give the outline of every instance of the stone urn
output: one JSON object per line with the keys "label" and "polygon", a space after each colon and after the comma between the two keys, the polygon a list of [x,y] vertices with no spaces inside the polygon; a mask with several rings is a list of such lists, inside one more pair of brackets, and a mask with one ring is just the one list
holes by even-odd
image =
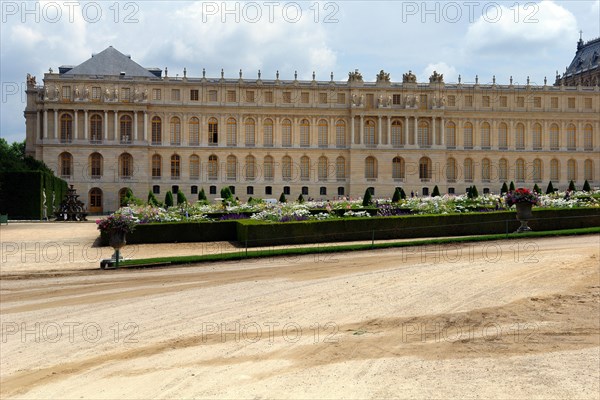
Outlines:
{"label": "stone urn", "polygon": [[120,253],[120,249],[126,245],[126,232],[121,230],[113,229],[109,232],[109,239],[108,237],[109,244],[116,252],[112,255],[115,261],[117,269],[121,258]]}
{"label": "stone urn", "polygon": [[531,229],[528,225],[529,220],[533,219],[532,208],[533,204],[528,202],[515,203],[517,214],[517,220],[521,221],[521,226],[517,229],[516,233],[519,233],[531,231]]}

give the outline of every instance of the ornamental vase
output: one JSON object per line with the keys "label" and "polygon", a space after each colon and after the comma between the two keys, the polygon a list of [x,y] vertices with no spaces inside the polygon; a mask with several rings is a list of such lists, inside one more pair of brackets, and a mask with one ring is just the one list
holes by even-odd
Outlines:
{"label": "ornamental vase", "polygon": [[516,232],[519,233],[530,231],[532,230],[528,225],[528,220],[531,220],[533,218],[532,213],[532,204],[528,202],[524,202],[520,203],[516,203],[517,216],[517,220],[521,221],[521,225]]}
{"label": "ornamental vase", "polygon": [[122,248],[126,245],[126,232],[121,230],[112,229],[109,233],[109,244],[112,248],[116,250],[120,250]]}

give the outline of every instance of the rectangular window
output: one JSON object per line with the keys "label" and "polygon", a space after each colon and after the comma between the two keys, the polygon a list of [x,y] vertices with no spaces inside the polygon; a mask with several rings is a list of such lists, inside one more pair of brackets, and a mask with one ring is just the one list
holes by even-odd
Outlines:
{"label": "rectangular window", "polygon": [[121,91],[121,101],[129,102],[130,100],[130,88],[122,88]]}
{"label": "rectangular window", "polygon": [[559,107],[558,97],[552,97],[551,100],[551,108],[554,109],[558,109]]}
{"label": "rectangular window", "polygon": [[506,108],[508,104],[507,97],[508,96],[500,96],[500,107],[502,107]]}
{"label": "rectangular window", "polygon": [[402,100],[402,95],[400,94],[394,94],[392,98],[392,101],[393,105],[400,105]]}
{"label": "rectangular window", "polygon": [[584,108],[587,110],[591,110],[592,108],[592,98],[591,98],[587,97],[589,98],[584,98]]}
{"label": "rectangular window", "polygon": [[541,97],[534,97],[534,107],[537,108],[541,108],[542,106],[542,101]]}
{"label": "rectangular window", "polygon": [[101,87],[92,87],[92,100],[99,100],[101,99],[101,95],[102,91],[101,92]]}
{"label": "rectangular window", "polygon": [[287,104],[291,103],[291,93],[290,91],[287,91],[283,92],[283,103],[287,103]]}
{"label": "rectangular window", "polygon": [[62,89],[62,99],[65,100],[71,100],[71,87],[69,86],[63,86]]}
{"label": "rectangular window", "polygon": [[337,96],[337,104],[345,104],[346,102],[346,98],[345,93],[338,93]]}
{"label": "rectangular window", "polygon": [[152,100],[161,100],[161,89],[152,89]]}
{"label": "rectangular window", "polygon": [[309,93],[307,92],[302,92],[301,95],[301,103],[304,104],[308,104],[309,102]]}
{"label": "rectangular window", "polygon": [[208,97],[208,101],[211,102],[217,102],[217,90],[209,90]]}
{"label": "rectangular window", "polygon": [[490,107],[490,96],[486,96],[488,95],[482,97],[482,106],[488,108]]}
{"label": "rectangular window", "polygon": [[236,102],[236,91],[234,90],[228,90],[227,93],[227,102]]}
{"label": "rectangular window", "polygon": [[457,106],[456,105],[456,96],[452,95],[448,96],[448,106],[453,107]]}
{"label": "rectangular window", "polygon": [[569,99],[568,97],[568,108],[571,109],[575,109],[576,105],[576,99],[574,97],[570,97]]}
{"label": "rectangular window", "polygon": [[325,92],[321,93],[319,93],[319,103],[322,104],[327,104],[327,93]]}
{"label": "rectangular window", "polygon": [[265,103],[273,103],[273,93],[272,91],[268,91],[264,93],[265,97]]}
{"label": "rectangular window", "polygon": [[471,95],[466,95],[465,98],[465,107],[472,107],[473,105],[473,96]]}
{"label": "rectangular window", "polygon": [[199,90],[197,89],[191,89],[190,92],[190,100],[193,101],[199,101]]}
{"label": "rectangular window", "polygon": [[518,96],[517,99],[517,107],[520,108],[524,108],[525,104],[524,101],[524,97],[522,96]]}
{"label": "rectangular window", "polygon": [[246,93],[246,102],[250,103],[254,103],[255,101],[255,92],[251,90],[247,90]]}

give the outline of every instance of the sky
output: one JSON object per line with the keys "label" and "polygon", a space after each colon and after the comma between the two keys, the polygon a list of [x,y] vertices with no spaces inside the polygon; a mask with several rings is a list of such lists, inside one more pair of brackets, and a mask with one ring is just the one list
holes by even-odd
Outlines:
{"label": "sky", "polygon": [[403,74],[411,70],[420,82],[426,82],[434,70],[443,74],[447,83],[457,82],[460,74],[463,83],[474,83],[477,75],[480,83],[491,83],[494,74],[498,84],[508,84],[511,75],[515,84],[525,84],[528,76],[532,85],[542,85],[545,76],[552,85],[557,71],[562,73],[574,57],[581,30],[585,41],[600,37],[600,0],[538,1],[268,1],[85,1],[60,0],[35,2],[1,1],[0,48],[0,77],[1,83],[0,136],[9,142],[22,141],[25,137],[25,83],[27,72],[37,77],[38,84],[43,84],[43,74],[62,65],[77,65],[111,45],[144,67],[168,68],[169,76],[182,76],[185,67],[188,77],[200,77],[205,67],[207,77],[219,77],[223,68],[226,78],[237,78],[242,68],[244,78],[256,78],[259,69],[263,79],[274,79],[277,70],[281,79],[293,79],[296,70],[300,79],[311,79],[314,70],[317,80],[329,80],[332,72],[336,81],[347,81],[349,71],[359,70],[366,81],[373,81],[380,70],[390,73],[391,81],[401,81]]}

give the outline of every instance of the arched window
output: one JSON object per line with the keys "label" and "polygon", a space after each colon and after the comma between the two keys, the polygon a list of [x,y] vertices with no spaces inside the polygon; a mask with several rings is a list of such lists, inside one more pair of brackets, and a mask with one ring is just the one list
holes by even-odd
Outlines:
{"label": "arched window", "polygon": [[212,146],[217,146],[219,142],[218,131],[218,121],[216,118],[212,117],[208,120],[208,144]]}
{"label": "arched window", "polygon": [[589,124],[584,127],[584,150],[587,151],[592,151],[593,149],[593,129],[592,125]]}
{"label": "arched window", "polygon": [[208,161],[208,179],[211,180],[217,180],[218,178],[219,167],[218,162],[218,157],[215,155],[210,155]]}
{"label": "arched window", "polygon": [[365,178],[368,179],[377,179],[378,174],[377,167],[377,160],[372,156],[370,156],[365,159]]}
{"label": "arched window", "polygon": [[274,160],[272,156],[266,156],[264,157],[263,166],[263,171],[264,179],[269,181],[274,179]]}
{"label": "arched window", "polygon": [[464,176],[465,182],[472,182],[474,179],[474,173],[473,160],[470,158],[466,158],[464,161]]}
{"label": "arched window", "polygon": [[502,158],[499,161],[499,180],[503,181],[507,181],[508,179],[508,163],[506,159]]}
{"label": "arched window", "polygon": [[71,154],[67,152],[62,152],[59,156],[60,175],[64,178],[70,178],[72,174],[73,170],[73,158]]}
{"label": "arched window", "polygon": [[321,181],[326,181],[328,178],[328,161],[327,157],[324,156],[320,156],[318,162],[318,180]]}
{"label": "arched window", "polygon": [[574,124],[570,124],[567,128],[567,149],[570,150],[576,150],[577,145],[576,134],[576,128]]}
{"label": "arched window", "polygon": [[171,168],[171,179],[180,179],[181,173],[181,159],[179,155],[175,154],[171,156],[170,164]]}
{"label": "arched window", "polygon": [[593,160],[587,158],[584,162],[584,180],[588,180],[588,183],[594,181],[594,169]]}
{"label": "arched window", "polygon": [[490,149],[491,145],[491,131],[490,124],[487,122],[483,122],[481,125],[481,145],[482,149]]}
{"label": "arched window", "polygon": [[560,165],[558,160],[556,159],[552,159],[550,163],[550,173],[551,175],[550,180],[554,182],[559,182],[560,180]]}
{"label": "arched window", "polygon": [[227,180],[234,181],[237,179],[237,160],[236,156],[232,155],[229,155],[226,160],[226,166]]}
{"label": "arched window", "polygon": [[227,121],[227,146],[237,146],[237,121],[233,118],[229,118]]}
{"label": "arched window", "polygon": [[346,179],[346,162],[344,157],[340,156],[336,159],[336,178],[338,181],[342,181]]}
{"label": "arched window", "polygon": [[463,130],[464,148],[467,149],[472,149],[473,147],[473,126],[470,122],[466,122],[464,125]]}
{"label": "arched window", "polygon": [[247,155],[245,159],[245,179],[249,181],[255,180],[256,176],[256,161],[254,156],[250,155]]}
{"label": "arched window", "polygon": [[199,146],[200,142],[200,123],[198,118],[196,117],[191,117],[188,124],[189,132],[189,145],[192,146]]}
{"label": "arched window", "polygon": [[419,121],[418,126],[418,142],[419,146],[424,147],[428,147],[432,145],[432,135],[429,128],[429,123],[426,121]]}
{"label": "arched window", "polygon": [[282,159],[282,180],[287,181],[291,180],[292,174],[292,161],[291,157],[285,155]]}
{"label": "arched window", "polygon": [[447,159],[446,168],[446,173],[447,181],[450,182],[455,182],[457,178],[457,171],[456,160],[451,157]]}
{"label": "arched window", "polygon": [[194,154],[190,156],[189,163],[189,170],[190,179],[199,179],[200,177],[200,160],[199,156]]}
{"label": "arched window", "polygon": [[102,143],[103,128],[102,121],[102,117],[98,114],[93,114],[90,118],[90,141],[93,143]]}
{"label": "arched window", "polygon": [[576,160],[572,159],[569,159],[567,163],[567,180],[570,181],[577,181],[577,165]]}
{"label": "arched window", "polygon": [[455,123],[451,121],[446,124],[445,131],[445,137],[446,135],[445,142],[447,147],[450,148],[455,148],[456,144],[456,127]]}
{"label": "arched window", "polygon": [[508,128],[506,123],[500,123],[498,126],[498,145],[499,149],[507,149],[508,147]]}
{"label": "arched window", "polygon": [[482,161],[482,166],[481,171],[482,181],[487,182],[491,181],[491,162],[488,158],[484,158]]}
{"label": "arched window", "polygon": [[326,120],[322,119],[318,122],[318,146],[321,147],[328,147],[328,124]]}
{"label": "arched window", "polygon": [[306,181],[310,180],[310,158],[307,156],[302,156],[300,160],[300,174],[301,180]]}
{"label": "arched window", "polygon": [[152,144],[155,145],[161,145],[162,143],[162,121],[160,117],[156,116],[155,115],[152,119],[151,123],[152,127],[151,126]]}
{"label": "arched window", "polygon": [[268,118],[264,120],[263,127],[263,146],[268,147],[272,147],[273,145],[273,120],[269,118]]}
{"label": "arched window", "polygon": [[340,148],[342,148],[346,146],[346,124],[343,120],[339,120],[336,124],[336,146]]}
{"label": "arched window", "polygon": [[392,178],[395,179],[401,180],[405,179],[405,162],[403,158],[398,156],[393,158],[392,163]]}
{"label": "arched window", "polygon": [[517,150],[524,150],[525,148],[525,128],[523,124],[519,122],[516,126],[515,135],[515,146]]}
{"label": "arched window", "polygon": [[89,161],[90,175],[92,179],[100,179],[103,174],[103,159],[102,155],[96,152],[97,153],[92,153],[89,158]]}
{"label": "arched window", "polygon": [[284,119],[282,122],[282,146],[285,147],[291,147],[292,145],[292,128],[291,121],[288,119]]}
{"label": "arched window", "polygon": [[391,127],[391,143],[394,148],[402,148],[405,144],[403,126],[400,120],[393,120]]}
{"label": "arched window", "polygon": [[376,127],[375,122],[371,120],[368,120],[364,122],[364,144],[368,146],[373,146],[376,144],[375,131]]}
{"label": "arched window", "polygon": [[160,155],[159,154],[156,154],[152,155],[152,178],[160,178],[162,173],[162,159]]}
{"label": "arched window", "polygon": [[251,118],[247,118],[245,121],[245,145],[248,147],[254,147],[256,143],[255,122],[255,120]]}
{"label": "arched window", "polygon": [[543,176],[543,165],[541,159],[537,158],[535,158],[533,164],[533,172],[532,170],[533,181],[537,183],[542,182]]}
{"label": "arched window", "polygon": [[131,116],[127,115],[123,115],[120,119],[120,144],[131,144],[133,136],[132,129],[133,122]]}
{"label": "arched window", "polygon": [[541,124],[537,123],[536,122],[533,126],[533,150],[541,150],[543,145],[542,128]]}
{"label": "arched window", "polygon": [[560,137],[559,128],[557,124],[552,124],[550,128],[550,150],[559,150],[560,144]]}
{"label": "arched window", "polygon": [[60,121],[60,143],[71,143],[73,139],[73,117],[69,114],[61,114]]}
{"label": "arched window", "polygon": [[300,123],[300,146],[302,147],[306,147],[310,146],[310,125],[308,120],[307,119],[303,119]]}
{"label": "arched window", "polygon": [[520,158],[516,160],[515,177],[516,181],[519,182],[524,182],[525,180],[526,173],[525,166],[525,161],[521,158]]}
{"label": "arched window", "polygon": [[432,160],[427,157],[422,157],[419,161],[419,178],[422,180],[430,180],[432,176],[432,170],[431,161]]}
{"label": "arched window", "polygon": [[133,175],[133,158],[130,154],[126,153],[124,153],[120,155],[119,160],[119,167],[120,177],[123,178],[131,178]]}

